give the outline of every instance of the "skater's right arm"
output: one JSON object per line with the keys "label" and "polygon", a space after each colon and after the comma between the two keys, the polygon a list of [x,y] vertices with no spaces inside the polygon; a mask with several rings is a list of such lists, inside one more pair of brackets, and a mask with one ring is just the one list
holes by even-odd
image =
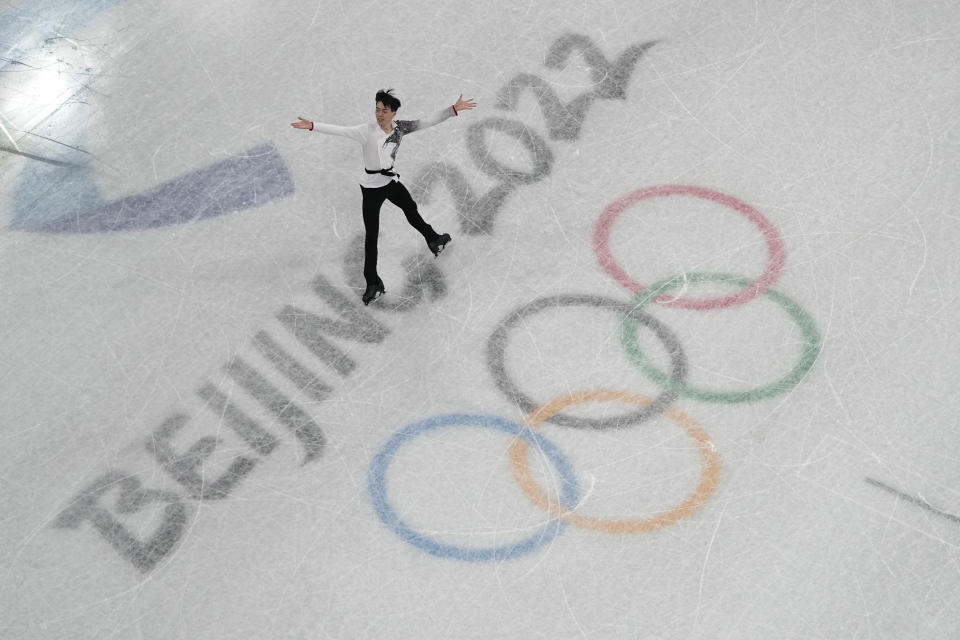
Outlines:
{"label": "skater's right arm", "polygon": [[290,124],[294,128],[323,133],[333,135],[337,135],[349,138],[362,142],[365,140],[366,125],[348,126],[341,126],[315,122],[299,117],[298,121]]}

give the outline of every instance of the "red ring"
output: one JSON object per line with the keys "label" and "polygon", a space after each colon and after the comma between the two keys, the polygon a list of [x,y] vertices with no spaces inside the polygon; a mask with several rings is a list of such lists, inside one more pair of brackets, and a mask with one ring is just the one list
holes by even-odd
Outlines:
{"label": "red ring", "polygon": [[716,202],[738,211],[758,227],[766,239],[768,255],[767,267],[763,274],[751,284],[734,294],[716,298],[678,298],[665,294],[653,299],[663,305],[687,309],[706,310],[732,306],[746,302],[760,295],[778,279],[785,262],[785,247],[777,230],[759,211],[732,196],[700,187],[685,185],[660,185],[631,192],[607,206],[599,218],[594,234],[594,248],[601,265],[615,280],[635,295],[646,288],[634,280],[618,265],[610,252],[609,243],[610,230],[617,217],[628,208],[641,200],[670,195],[688,195]]}

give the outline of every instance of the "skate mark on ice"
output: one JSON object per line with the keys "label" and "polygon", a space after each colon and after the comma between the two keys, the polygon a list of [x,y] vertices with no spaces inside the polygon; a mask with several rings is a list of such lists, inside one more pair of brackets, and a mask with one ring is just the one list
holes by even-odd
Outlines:
{"label": "skate mark on ice", "polygon": [[919,507],[952,522],[960,524],[960,515],[956,515],[942,510],[932,505],[920,496],[912,496],[894,488],[878,480],[867,477],[865,482]]}

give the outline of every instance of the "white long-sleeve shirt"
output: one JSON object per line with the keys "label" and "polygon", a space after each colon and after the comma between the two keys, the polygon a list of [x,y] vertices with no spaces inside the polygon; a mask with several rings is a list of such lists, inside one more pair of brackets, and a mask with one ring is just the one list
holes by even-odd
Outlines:
{"label": "white long-sleeve shirt", "polygon": [[[343,136],[360,142],[364,168],[376,171],[385,169],[396,171],[394,165],[398,148],[404,135],[433,126],[457,114],[453,107],[447,107],[432,116],[415,120],[395,120],[392,131],[386,134],[376,122],[352,126],[343,126],[314,122],[313,131],[333,135]],[[375,188],[385,186],[398,177],[378,173],[370,174],[363,170],[360,176],[360,185],[367,188]]]}

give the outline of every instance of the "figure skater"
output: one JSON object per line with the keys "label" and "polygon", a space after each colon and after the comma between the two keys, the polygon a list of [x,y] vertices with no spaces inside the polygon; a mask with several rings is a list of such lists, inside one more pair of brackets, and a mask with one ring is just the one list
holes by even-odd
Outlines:
{"label": "figure skater", "polygon": [[399,180],[399,174],[394,171],[397,150],[404,135],[433,126],[464,111],[475,108],[476,104],[472,99],[463,100],[462,93],[451,107],[447,107],[430,117],[414,120],[393,120],[402,103],[392,94],[393,88],[376,92],[375,124],[371,123],[352,126],[340,126],[311,121],[298,116],[298,122],[291,123],[294,128],[347,137],[360,142],[365,173],[360,178],[362,197],[362,212],[365,231],[365,249],[364,276],[367,285],[362,300],[365,305],[386,292],[384,285],[377,272],[377,249],[380,209],[386,199],[402,210],[409,224],[422,234],[435,258],[452,239],[448,233],[439,234],[422,218],[408,190]]}

